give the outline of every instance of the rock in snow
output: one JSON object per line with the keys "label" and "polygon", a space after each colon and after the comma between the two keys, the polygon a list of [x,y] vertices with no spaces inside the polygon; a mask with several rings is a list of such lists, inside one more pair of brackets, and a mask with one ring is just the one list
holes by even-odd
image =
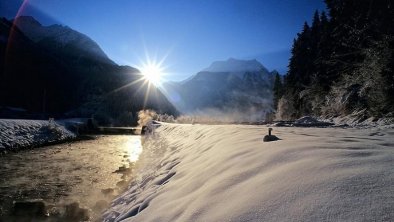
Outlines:
{"label": "rock in snow", "polygon": [[262,126],[225,125],[220,126],[163,124],[153,135],[145,137],[143,143],[144,150],[136,166],[138,172],[136,181],[132,183],[127,191],[112,202],[111,206],[103,215],[103,221],[391,221],[394,217],[394,149],[393,128],[346,129],[340,128],[291,128],[283,127],[275,129],[276,134],[282,139],[274,143],[264,143],[261,139],[268,129]]}

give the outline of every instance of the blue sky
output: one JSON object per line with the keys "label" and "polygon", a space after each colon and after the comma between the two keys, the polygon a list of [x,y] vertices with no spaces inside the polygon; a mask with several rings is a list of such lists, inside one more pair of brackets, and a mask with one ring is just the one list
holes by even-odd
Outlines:
{"label": "blue sky", "polygon": [[45,25],[56,23],[66,25],[90,37],[99,44],[108,56],[117,63],[123,65],[140,66],[146,59],[146,54],[152,59],[160,60],[165,58],[164,64],[168,80],[181,80],[207,67],[214,61],[227,59],[231,57],[241,59],[251,59],[256,58],[270,70],[277,69],[283,74],[286,70],[287,65],[293,40],[302,27],[304,20],[310,22],[315,10],[323,10],[325,6],[322,0],[190,0],[102,0],[27,0],[25,9],[18,10],[23,1],[17,0],[0,2],[0,15],[12,19],[20,10],[20,15],[32,15]]}

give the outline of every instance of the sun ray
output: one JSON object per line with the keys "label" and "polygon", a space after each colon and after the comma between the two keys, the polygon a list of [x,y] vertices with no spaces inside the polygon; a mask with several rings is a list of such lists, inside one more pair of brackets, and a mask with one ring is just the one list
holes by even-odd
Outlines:
{"label": "sun ray", "polygon": [[133,81],[129,83],[114,90],[109,93],[114,93],[119,91],[125,88],[129,87],[138,83],[142,81],[146,81],[145,80],[144,78],[140,78],[138,79]]}
{"label": "sun ray", "polygon": [[144,99],[143,107],[145,110],[147,103],[149,97],[151,84],[149,83],[148,82],[147,90],[145,94]]}

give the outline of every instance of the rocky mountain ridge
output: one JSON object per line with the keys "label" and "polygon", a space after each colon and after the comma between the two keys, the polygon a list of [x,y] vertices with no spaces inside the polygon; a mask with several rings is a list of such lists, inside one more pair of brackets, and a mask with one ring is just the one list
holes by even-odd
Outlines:
{"label": "rocky mountain ridge", "polygon": [[225,61],[219,61],[213,62],[210,66],[186,80],[178,83],[168,83],[164,85],[167,92],[167,96],[174,105],[181,111],[188,114],[194,114],[205,113],[214,110],[218,113],[238,113],[243,115],[254,116],[260,120],[265,118],[265,114],[272,111],[272,91],[273,83],[276,71],[269,72],[263,65],[256,60],[240,60],[231,58]]}
{"label": "rocky mountain ridge", "polygon": [[80,50],[85,56],[94,57],[103,61],[104,62],[115,64],[113,61],[111,61],[97,43],[87,36],[66,26],[55,24],[48,26],[44,26],[34,18],[31,16],[20,16],[11,21],[26,35],[26,36],[34,42],[39,44],[43,47],[48,48],[54,48],[52,50],[63,50],[68,48],[72,48]]}

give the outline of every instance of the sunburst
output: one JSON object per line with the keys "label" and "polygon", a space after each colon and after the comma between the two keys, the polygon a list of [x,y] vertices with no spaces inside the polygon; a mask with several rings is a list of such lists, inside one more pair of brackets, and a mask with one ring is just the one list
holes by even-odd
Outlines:
{"label": "sunburst", "polygon": [[125,88],[135,85],[139,86],[135,93],[138,94],[142,90],[144,90],[144,102],[143,106],[145,107],[151,94],[155,95],[157,93],[157,89],[161,89],[159,90],[164,91],[163,83],[165,80],[165,76],[167,73],[165,72],[166,68],[163,64],[168,54],[160,60],[152,59],[147,53],[145,54],[146,58],[145,61],[140,60],[140,64],[130,64],[139,70],[139,77],[133,81],[127,84],[112,91],[111,94],[122,90]]}
{"label": "sunburst", "polygon": [[160,65],[160,64],[153,62],[148,62],[148,63],[143,65],[140,69],[143,78],[151,83],[156,86],[159,86],[162,82],[163,73],[163,69]]}

